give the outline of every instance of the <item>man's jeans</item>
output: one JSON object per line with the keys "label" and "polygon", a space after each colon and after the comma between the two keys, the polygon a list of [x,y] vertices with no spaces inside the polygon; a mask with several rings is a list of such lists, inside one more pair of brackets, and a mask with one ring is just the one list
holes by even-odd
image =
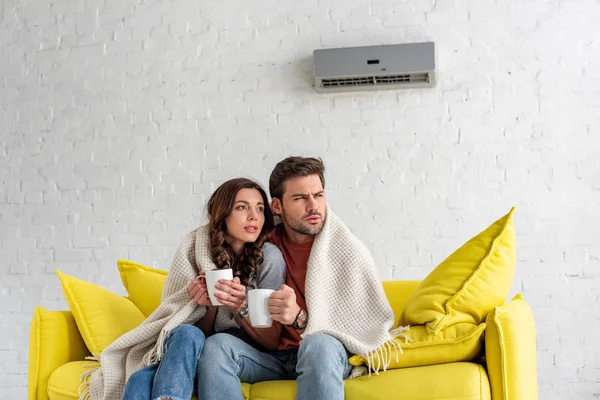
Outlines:
{"label": "man's jeans", "polygon": [[272,380],[297,380],[297,400],[344,400],[344,386],[343,379],[349,375],[352,367],[348,362],[348,354],[341,342],[331,336],[323,334],[311,334],[301,341],[299,349],[269,352],[261,352],[238,338],[227,334],[216,334],[207,339],[203,355],[199,360],[197,374],[198,397],[203,400],[244,399],[239,382],[253,383]]}
{"label": "man's jeans", "polygon": [[152,400],[164,398],[169,398],[173,400],[189,400],[194,393],[194,388],[197,364],[205,342],[205,336],[199,328],[191,325],[181,325],[172,331],[167,341],[164,355],[160,363],[151,365],[132,374],[126,384],[121,400]]}

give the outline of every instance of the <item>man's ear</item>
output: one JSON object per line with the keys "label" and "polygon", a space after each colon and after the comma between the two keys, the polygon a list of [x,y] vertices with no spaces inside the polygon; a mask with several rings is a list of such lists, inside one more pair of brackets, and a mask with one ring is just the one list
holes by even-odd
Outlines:
{"label": "man's ear", "polygon": [[282,205],[279,198],[273,198],[271,204],[271,208],[273,212],[273,213],[278,215],[282,214]]}

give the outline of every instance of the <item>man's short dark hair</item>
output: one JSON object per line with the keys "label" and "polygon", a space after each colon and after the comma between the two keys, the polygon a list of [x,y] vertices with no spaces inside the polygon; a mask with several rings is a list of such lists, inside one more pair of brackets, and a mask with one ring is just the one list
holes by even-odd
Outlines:
{"label": "man's short dark hair", "polygon": [[270,176],[269,183],[269,189],[271,198],[277,198],[281,200],[284,193],[284,187],[285,181],[299,177],[304,177],[312,175],[318,175],[321,181],[323,188],[325,188],[325,181],[324,177],[325,167],[321,158],[291,156],[277,163]]}

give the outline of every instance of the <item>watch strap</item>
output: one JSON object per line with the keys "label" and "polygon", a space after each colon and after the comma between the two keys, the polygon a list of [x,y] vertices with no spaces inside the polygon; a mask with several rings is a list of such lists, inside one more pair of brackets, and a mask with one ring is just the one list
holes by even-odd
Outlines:
{"label": "watch strap", "polygon": [[246,303],[244,303],[240,309],[239,313],[235,315],[237,316],[237,317],[242,319],[248,317],[249,313],[248,308],[248,304]]}

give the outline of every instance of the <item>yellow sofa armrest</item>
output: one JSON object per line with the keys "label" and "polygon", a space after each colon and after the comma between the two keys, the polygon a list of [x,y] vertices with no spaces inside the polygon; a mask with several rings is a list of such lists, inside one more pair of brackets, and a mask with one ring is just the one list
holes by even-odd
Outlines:
{"label": "yellow sofa armrest", "polygon": [[90,354],[79,332],[76,324],[70,311],[49,311],[40,306],[34,310],[34,314],[30,329],[28,373],[28,400],[48,400],[47,388],[49,376],[59,367],[71,361],[82,361]]}
{"label": "yellow sofa armrest", "polygon": [[519,294],[509,302],[502,306],[494,308],[487,317],[486,321],[485,342],[487,367],[492,393],[492,400],[536,400],[538,396],[536,350],[536,336],[534,318],[530,307]]}

